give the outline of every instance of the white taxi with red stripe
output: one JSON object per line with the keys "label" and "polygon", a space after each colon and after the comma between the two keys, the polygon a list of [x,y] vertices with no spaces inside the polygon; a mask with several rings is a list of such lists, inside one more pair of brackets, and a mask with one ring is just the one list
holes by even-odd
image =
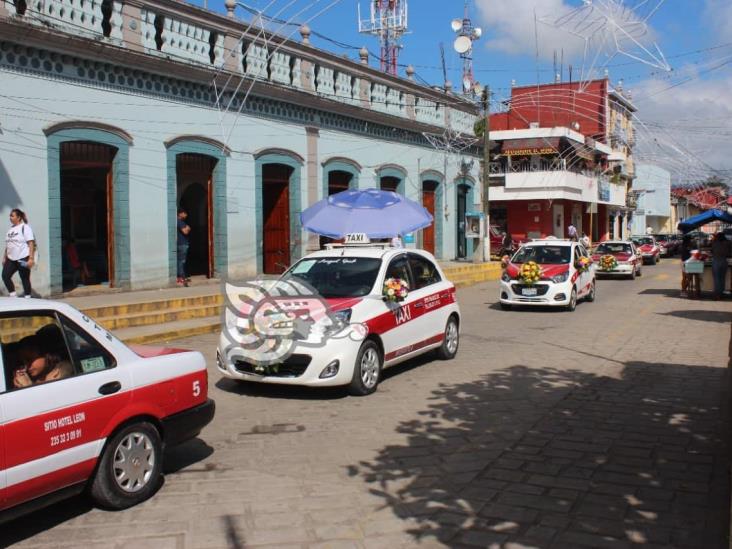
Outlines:
{"label": "white taxi with red stripe", "polygon": [[[503,271],[500,286],[500,305],[505,311],[516,305],[530,305],[556,307],[563,307],[570,311],[574,311],[579,300],[594,301],[596,292],[595,266],[584,247],[579,242],[549,238],[526,243],[514,254]],[[539,280],[525,281],[521,276],[521,266],[530,262],[537,263],[539,270]]]}
{"label": "white taxi with red stripe", "polygon": [[0,470],[0,522],[85,489],[99,506],[114,509],[127,508],[151,496],[160,485],[164,447],[195,437],[214,416],[214,402],[207,398],[208,387],[205,360],[199,352],[147,347],[128,347],[91,319],[67,304],[52,301],[0,298]]}
{"label": "white taxi with red stripe", "polygon": [[[594,251],[592,256],[593,260],[598,266],[597,275],[624,276],[634,279],[642,274],[642,258],[633,241],[618,241],[607,241],[600,243]],[[601,261],[604,256],[611,256],[616,260],[613,268],[603,268]]]}
{"label": "white taxi with red stripe", "polygon": [[[321,338],[311,333],[296,340],[287,356],[265,368],[252,359],[241,345],[234,344],[226,329],[222,332],[217,355],[217,363],[222,375],[233,379],[264,383],[300,385],[317,387],[349,385],[351,394],[366,395],[376,390],[383,369],[435,349],[442,359],[452,359],[457,353],[459,341],[460,313],[454,285],[447,279],[432,255],[422,250],[395,248],[384,246],[346,246],[316,252],[303,258],[288,270],[279,281],[284,284],[306,283],[323,300],[329,313],[345,322],[345,328]],[[387,279],[399,279],[407,285],[408,293],[402,301],[390,301],[383,291]],[[309,316],[314,316],[310,305]]]}

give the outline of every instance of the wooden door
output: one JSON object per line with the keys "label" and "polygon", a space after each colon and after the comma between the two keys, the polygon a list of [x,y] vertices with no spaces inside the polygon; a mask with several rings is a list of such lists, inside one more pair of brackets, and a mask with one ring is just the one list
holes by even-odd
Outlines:
{"label": "wooden door", "polygon": [[289,180],[292,168],[282,165],[264,165],[263,171],[263,269],[265,274],[282,274],[290,264],[290,223],[289,200]]}
{"label": "wooden door", "polygon": [[436,220],[435,207],[436,193],[435,186],[425,182],[423,185],[422,204],[434,218],[433,223],[427,227],[423,229],[422,236],[422,248],[427,251],[433,254],[435,253],[435,226]]}

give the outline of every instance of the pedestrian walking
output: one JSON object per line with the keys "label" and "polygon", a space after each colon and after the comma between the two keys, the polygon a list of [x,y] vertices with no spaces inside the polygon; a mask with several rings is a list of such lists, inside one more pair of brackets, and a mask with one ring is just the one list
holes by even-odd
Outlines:
{"label": "pedestrian walking", "polygon": [[30,298],[32,293],[31,280],[31,269],[35,263],[34,255],[36,250],[35,239],[32,229],[28,224],[26,214],[18,208],[11,210],[10,217],[11,226],[6,235],[6,244],[3,259],[2,279],[11,297],[17,297],[12,277],[17,271],[21,280],[25,298]]}
{"label": "pedestrian walking", "polygon": [[711,246],[712,262],[712,268],[714,284],[714,299],[721,299],[723,293],[725,288],[725,283],[728,265],[728,259],[732,254],[730,243],[726,238],[722,232],[718,232],[715,236]]}
{"label": "pedestrian walking", "polygon": [[189,282],[186,269],[187,256],[189,248],[189,236],[191,228],[186,222],[188,214],[185,209],[179,207],[177,217],[177,285],[188,286]]}
{"label": "pedestrian walking", "polygon": [[573,241],[578,241],[578,235],[576,227],[571,223],[568,227],[567,232],[569,239]]}

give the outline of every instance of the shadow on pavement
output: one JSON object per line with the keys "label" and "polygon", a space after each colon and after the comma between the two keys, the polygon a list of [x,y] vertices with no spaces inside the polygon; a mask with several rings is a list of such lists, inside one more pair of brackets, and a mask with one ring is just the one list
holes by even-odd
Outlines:
{"label": "shadow on pavement", "polygon": [[573,371],[515,365],[467,383],[441,387],[433,392],[430,405],[416,419],[403,421],[397,428],[407,442],[382,448],[373,460],[349,467],[349,474],[364,481],[405,524],[405,530],[418,542],[436,538],[449,546],[507,547],[511,541],[533,547],[628,547],[635,545],[712,548],[726,547],[729,507],[727,424],[719,404],[726,401],[725,371],[719,368],[638,362],[625,363],[620,379]]}
{"label": "shadow on pavement", "polygon": [[93,508],[89,499],[82,495],[78,495],[16,519],[0,525],[0,547],[7,547],[33,537],[38,534],[89,512]]}
{"label": "shadow on pavement", "polygon": [[655,313],[666,316],[670,316],[692,320],[726,323],[732,321],[732,312],[704,310],[680,310],[678,311],[672,311],[664,313]]}
{"label": "shadow on pavement", "polygon": [[193,465],[203,461],[212,454],[215,450],[200,438],[195,438],[179,445],[167,449],[164,462],[164,474],[195,472],[199,472],[205,470],[210,470],[215,464],[209,464],[199,467],[192,467]]}
{"label": "shadow on pavement", "polygon": [[[84,493],[40,509],[11,521],[0,525],[0,547],[6,547],[30,538],[70,520],[86,514],[94,509],[91,501]],[[204,459],[213,453],[213,449],[200,439],[196,438],[174,447],[165,450],[163,466],[163,474],[169,474],[186,472],[182,470]],[[160,492],[165,484],[164,476],[155,493]]]}
{"label": "shadow on pavement", "polygon": [[655,288],[651,289],[646,289],[637,293],[640,295],[663,295],[667,297],[677,298],[682,299],[688,299],[685,297],[682,298],[680,289],[660,288]]}
{"label": "shadow on pavement", "polygon": [[222,378],[214,385],[220,390],[240,395],[245,395],[250,397],[271,398],[279,398],[299,400],[330,400],[348,397],[348,393],[344,387],[320,388],[315,388],[241,381],[226,378]]}

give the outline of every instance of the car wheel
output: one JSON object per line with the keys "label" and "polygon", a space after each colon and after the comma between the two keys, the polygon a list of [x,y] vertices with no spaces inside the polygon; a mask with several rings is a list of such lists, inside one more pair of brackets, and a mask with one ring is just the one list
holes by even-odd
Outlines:
{"label": "car wheel", "polygon": [[629,277],[631,280],[635,280],[637,274],[637,270],[635,266],[633,266],[630,274]]}
{"label": "car wheel", "polygon": [[654,265],[658,264],[659,260],[659,258],[658,256],[654,256],[652,260],[652,264]]}
{"label": "car wheel", "polygon": [[512,306],[509,304],[505,304],[507,303],[500,302],[500,308],[505,311],[507,311],[511,310]]}
{"label": "car wheel", "polygon": [[567,306],[566,307],[567,310],[571,312],[575,311],[577,303],[577,292],[576,288],[573,288],[571,293],[569,302]]}
{"label": "car wheel", "polygon": [[587,302],[594,302],[596,297],[596,283],[594,279],[592,280],[590,291],[586,297],[587,298],[585,298]]}
{"label": "car wheel", "polygon": [[160,485],[162,466],[162,444],[159,432],[153,425],[147,422],[140,422],[128,425],[115,434],[106,446],[90,488],[90,494],[95,503],[101,507],[116,510],[128,508],[150,498]]}
{"label": "car wheel", "polygon": [[444,333],[444,337],[442,345],[437,352],[438,357],[443,360],[451,360],[456,356],[459,345],[459,328],[458,323],[455,317],[453,315],[448,319]]}
{"label": "car wheel", "polygon": [[642,276],[642,268],[639,267],[637,271],[637,276],[640,277]]}
{"label": "car wheel", "polygon": [[377,388],[380,378],[382,366],[382,359],[380,350],[377,344],[372,340],[367,340],[362,344],[357,356],[352,379],[349,389],[350,394],[357,396],[364,396],[373,393]]}

